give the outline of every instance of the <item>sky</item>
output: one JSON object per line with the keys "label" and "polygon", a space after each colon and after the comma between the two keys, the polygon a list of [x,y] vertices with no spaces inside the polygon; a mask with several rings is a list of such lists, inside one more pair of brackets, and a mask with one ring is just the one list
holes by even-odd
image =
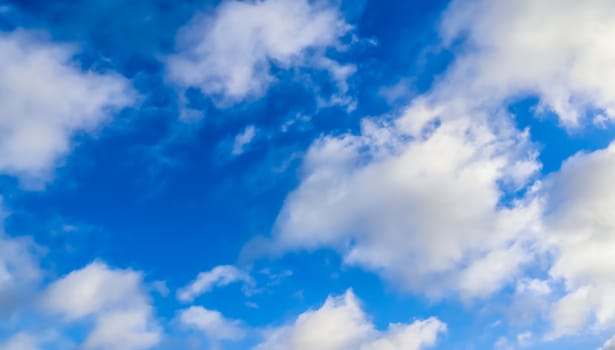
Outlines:
{"label": "sky", "polygon": [[403,0],[101,0],[79,1],[0,0],[0,350],[79,350],[212,349],[293,350],[566,349],[615,350],[615,144],[615,20],[615,2],[608,0],[439,0],[433,1]]}

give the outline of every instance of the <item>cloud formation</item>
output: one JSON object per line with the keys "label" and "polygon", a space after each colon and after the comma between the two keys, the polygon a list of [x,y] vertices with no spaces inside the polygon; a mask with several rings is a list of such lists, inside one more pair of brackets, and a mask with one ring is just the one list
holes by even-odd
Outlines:
{"label": "cloud formation", "polygon": [[[580,330],[590,317],[595,317],[598,325],[606,325],[613,318],[610,278],[600,271],[609,271],[610,265],[601,252],[607,252],[612,232],[609,219],[601,210],[611,207],[609,191],[580,186],[539,190],[542,185],[535,180],[541,165],[536,159],[537,150],[529,141],[528,131],[517,130],[507,110],[510,101],[522,97],[539,96],[541,108],[555,112],[565,127],[578,127],[588,114],[598,123],[612,119],[615,94],[607,77],[612,73],[613,51],[607,41],[615,27],[609,17],[615,9],[611,2],[598,0],[583,4],[568,0],[535,1],[502,1],[458,0],[450,5],[442,20],[441,29],[444,44],[463,43],[450,67],[428,92],[414,99],[402,115],[389,123],[365,121],[360,134],[321,138],[313,144],[306,156],[300,186],[288,196],[278,218],[273,236],[274,250],[283,251],[332,247],[342,254],[346,263],[357,264],[379,273],[395,284],[436,297],[458,293],[464,298],[489,296],[521,275],[524,267],[552,248],[557,252],[557,259],[549,272],[554,280],[565,280],[569,294],[552,307],[554,326],[558,335]],[[571,159],[568,164],[580,162],[577,183],[599,183],[611,173],[607,150]],[[572,171],[567,164],[551,181],[554,188]],[[569,208],[555,203],[570,197]],[[560,232],[563,228],[576,230],[574,234]],[[586,169],[602,169],[598,174]],[[556,193],[566,193],[567,197],[557,197]]]}
{"label": "cloud formation", "polygon": [[204,333],[209,341],[232,340],[239,340],[245,337],[245,332],[242,328],[241,322],[227,319],[218,311],[206,309],[200,306],[191,306],[191,307],[180,312],[179,319],[184,325],[198,330]]}
{"label": "cloud formation", "polygon": [[81,269],[76,270],[51,284],[45,292],[42,298],[42,304],[47,311],[62,316],[67,322],[93,320],[94,326],[87,336],[83,345],[84,349],[98,349],[103,350],[110,349],[134,350],[147,349],[152,347],[160,342],[162,335],[160,327],[154,317],[148,296],[144,291],[141,274],[131,270],[112,269],[102,262],[94,262]]}
{"label": "cloud formation", "polygon": [[254,350],[306,350],[310,349],[333,350],[353,349],[362,350],[416,350],[425,349],[435,345],[439,335],[446,332],[446,325],[437,319],[418,320],[408,324],[395,323],[390,325],[386,331],[378,331],[363,312],[358,301],[353,292],[349,290],[344,295],[336,297],[329,297],[319,309],[305,312],[298,316],[295,321],[288,325],[272,329],[266,333],[264,342],[256,346]]}
{"label": "cloud formation", "polygon": [[93,131],[110,118],[112,113],[133,103],[135,99],[135,94],[127,80],[116,74],[82,70],[74,59],[76,52],[74,47],[50,43],[32,33],[20,31],[0,34],[0,106],[0,173],[18,177],[23,185],[29,187],[41,187],[50,177],[54,168],[62,157],[66,156],[70,150],[72,138],[78,133],[85,133]]}
{"label": "cloud formation", "polygon": [[214,287],[222,287],[237,282],[241,282],[249,284],[253,284],[253,281],[249,274],[231,265],[222,265],[214,267],[212,270],[206,272],[202,272],[197,275],[196,279],[186,286],[177,291],[177,297],[180,301],[187,302],[191,302],[197,297],[212,290]]}
{"label": "cloud formation", "polygon": [[555,112],[566,127],[575,127],[587,117],[598,123],[615,118],[615,89],[611,83],[615,77],[615,52],[610,39],[615,32],[615,23],[611,20],[615,14],[615,3],[608,0],[593,0],[580,2],[572,0],[548,0],[544,1],[522,0],[517,1],[497,0],[455,0],[449,7],[442,21],[441,32],[446,43],[462,40],[465,44],[448,78],[452,82],[449,88],[468,96],[480,99],[489,104],[498,104],[507,98],[528,95],[538,95],[542,109]]}
{"label": "cloud formation", "polygon": [[525,133],[517,131],[502,118],[500,124],[490,124],[485,115],[478,115],[466,106],[434,105],[420,99],[406,111],[402,117],[390,124],[378,124],[372,121],[364,121],[361,134],[322,138],[311,147],[304,161],[302,181],[298,189],[289,195],[277,220],[273,246],[279,250],[312,249],[320,247],[334,247],[343,254],[345,262],[366,267],[407,288],[434,297],[441,297],[453,290],[465,297],[484,296],[496,291],[518,274],[520,266],[532,259],[527,247],[535,231],[534,220],[539,213],[534,201],[513,201],[508,205],[500,205],[506,190],[524,187],[539,167]]}
{"label": "cloud formation", "polygon": [[597,328],[610,327],[615,321],[615,278],[612,273],[615,265],[611,257],[615,246],[615,219],[612,214],[612,209],[615,205],[615,193],[611,185],[615,169],[615,144],[611,144],[608,148],[590,153],[579,153],[566,161],[559,172],[547,179],[544,190],[546,211],[545,224],[549,242],[554,248],[554,262],[550,270],[550,274],[554,280],[564,280],[566,295],[553,306],[552,315],[554,326],[554,335],[573,334],[583,328],[591,320]]}
{"label": "cloud formation", "polygon": [[275,80],[275,74],[271,72],[273,66],[284,69],[290,69],[308,66],[328,71],[335,80],[342,82],[353,71],[352,67],[342,65],[327,57],[325,53],[326,49],[338,47],[340,38],[350,30],[338,9],[321,2],[312,2],[305,0],[292,0],[238,1],[230,0],[224,2],[218,7],[213,15],[197,15],[179,34],[177,39],[179,52],[167,60],[168,78],[183,87],[194,87],[213,97],[222,105],[231,104],[249,98],[261,97]]}

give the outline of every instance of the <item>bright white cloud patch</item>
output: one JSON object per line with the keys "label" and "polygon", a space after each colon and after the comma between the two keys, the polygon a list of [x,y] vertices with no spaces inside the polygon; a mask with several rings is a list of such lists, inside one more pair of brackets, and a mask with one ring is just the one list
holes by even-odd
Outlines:
{"label": "bright white cloud patch", "polygon": [[[333,247],[343,254],[345,262],[364,266],[405,287],[437,297],[456,291],[463,297],[488,296],[521,275],[522,267],[550,248],[557,251],[556,260],[550,271],[552,279],[565,281],[568,294],[551,308],[555,336],[579,331],[593,319],[598,327],[614,323],[615,314],[614,282],[608,272],[614,270],[609,256],[613,236],[609,179],[613,179],[609,150],[575,157],[551,181],[552,189],[543,189],[531,179],[540,166],[526,132],[516,129],[505,111],[510,99],[537,94],[542,108],[556,112],[566,127],[578,126],[587,113],[603,122],[615,117],[615,90],[610,82],[615,76],[615,51],[609,41],[615,31],[613,1],[595,0],[583,3],[568,0],[510,1],[457,0],[448,8],[440,28],[446,45],[462,37],[465,45],[447,71],[428,93],[415,99],[400,118],[385,126],[365,121],[360,134],[322,138],[312,145],[305,159],[301,184],[288,196],[276,224],[272,246],[279,251]],[[526,197],[506,203],[510,191],[526,189]],[[543,296],[550,293],[549,285],[526,286],[541,289]]]}
{"label": "bright white cloud patch", "polygon": [[271,71],[272,65],[286,69],[305,66],[314,67],[329,71],[334,79],[344,81],[353,69],[327,58],[324,53],[325,49],[337,46],[339,40],[349,29],[338,10],[319,2],[314,3],[306,0],[235,1],[231,0],[222,3],[212,16],[206,15],[197,16],[189,25],[180,32],[178,39],[179,53],[168,59],[168,77],[181,86],[198,88],[205,93],[216,97],[219,102],[226,104],[236,102],[246,98],[262,96],[275,78]]}
{"label": "bright white cloud patch", "polygon": [[[369,121],[364,122],[361,136],[324,137],[313,145],[306,156],[302,184],[287,199],[277,221],[274,247],[283,250],[328,246],[336,248],[343,253],[347,263],[357,264],[378,272],[398,284],[439,298],[452,290],[458,290],[464,297],[483,296],[497,290],[517,275],[520,266],[532,258],[525,248],[534,231],[533,222],[538,214],[536,204],[517,200],[509,206],[501,206],[502,187],[513,188],[523,186],[538,166],[527,143],[527,135],[516,131],[504,122],[495,127],[487,123],[483,115],[474,117],[465,110],[446,105],[432,107],[421,101],[409,108],[404,116],[391,125],[377,125]],[[440,115],[458,117],[437,120]]]}
{"label": "bright white cloud patch", "polygon": [[615,118],[615,87],[611,82],[615,80],[615,50],[611,39],[615,34],[615,2],[608,0],[575,1],[571,0],[514,0],[456,0],[449,8],[442,25],[442,32],[446,41],[450,42],[460,37],[467,40],[466,53],[459,58],[449,77],[454,81],[450,88],[474,98],[482,99],[487,103],[499,103],[507,97],[531,94],[539,95],[542,107],[554,111],[566,126],[573,127],[589,112],[598,122]]}
{"label": "bright white cloud patch", "polygon": [[198,330],[204,333],[210,341],[231,340],[241,340],[245,335],[245,331],[243,330],[240,322],[235,320],[228,320],[219,312],[212,310],[208,310],[199,306],[193,306],[180,312],[179,318],[182,323],[187,326]]}
{"label": "bright white cloud patch", "polygon": [[390,324],[388,329],[382,332],[375,329],[373,325],[361,309],[358,301],[352,292],[348,291],[343,296],[335,297],[329,297],[320,309],[306,312],[298,316],[294,323],[267,332],[265,341],[256,347],[255,350],[307,350],[311,349],[330,350],[356,349],[361,350],[417,350],[427,348],[435,344],[439,335],[446,331],[446,325],[434,318],[416,321],[409,324]]}
{"label": "bright white cloud patch", "polygon": [[199,273],[196,279],[187,286],[177,291],[177,298],[181,301],[186,302],[190,302],[200,295],[208,292],[214,288],[228,285],[237,282],[252,284],[252,278],[246,272],[242,271],[231,265],[222,265],[216,267],[209,271]]}
{"label": "bright white cloud patch", "polygon": [[612,212],[615,207],[615,193],[612,183],[615,173],[615,143],[606,148],[589,154],[580,153],[567,160],[560,171],[547,180],[545,185],[546,213],[545,224],[549,242],[555,248],[555,260],[549,274],[556,280],[564,280],[568,294],[553,306],[552,315],[554,326],[554,335],[574,333],[591,321],[598,327],[611,327],[615,321],[615,263],[612,257],[615,250],[615,217]]}
{"label": "bright white cloud patch", "polygon": [[69,152],[71,140],[75,133],[92,131],[107,119],[111,113],[132,103],[134,99],[134,94],[126,79],[113,74],[102,74],[91,71],[83,71],[73,59],[75,52],[71,47],[52,44],[39,40],[33,35],[23,32],[7,33],[0,34],[0,116],[0,173],[17,176],[25,186],[40,187],[49,177],[58,160]]}
{"label": "bright white cloud patch", "polygon": [[110,349],[135,350],[151,348],[161,340],[161,333],[153,314],[148,298],[143,289],[141,273],[130,270],[113,269],[100,262],[95,262],[85,267],[72,272],[66,276],[56,281],[48,288],[43,297],[43,306],[49,311],[60,315],[69,321],[94,319],[94,325],[83,345],[85,349],[98,349],[103,350]]}

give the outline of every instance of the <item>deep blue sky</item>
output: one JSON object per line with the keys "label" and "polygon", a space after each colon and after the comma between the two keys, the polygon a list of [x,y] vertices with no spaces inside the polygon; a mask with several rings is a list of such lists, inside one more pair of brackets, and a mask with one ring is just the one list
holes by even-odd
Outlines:
{"label": "deep blue sky", "polygon": [[[396,120],[415,97],[429,93],[467,49],[463,40],[451,46],[443,45],[438,28],[448,1],[342,1],[331,4],[352,28],[339,39],[346,47],[343,51],[329,46],[324,54],[339,63],[356,65],[356,72],[347,78],[348,95],[356,104],[355,109],[344,105],[319,106],[318,97],[337,94],[335,82],[323,70],[306,65],[292,69],[274,61],[270,69],[276,80],[263,94],[225,105],[197,87],[179,87],[168,79],[165,58],[180,53],[176,41],[182,29],[197,13],[214,14],[223,5],[218,1],[135,0],[49,1],[7,1],[0,13],[0,30],[5,34],[20,31],[38,33],[49,43],[73,45],[77,49],[71,63],[83,71],[113,72],[126,78],[139,96],[138,101],[114,113],[107,122],[92,131],[77,130],[70,135],[71,149],[54,163],[52,179],[41,189],[24,188],[15,174],[1,173],[0,192],[9,214],[4,225],[9,236],[29,236],[45,250],[39,264],[44,271],[43,286],[94,261],[102,261],[113,267],[142,271],[146,283],[165,280],[169,296],[151,293],[156,316],[171,337],[178,332],[175,317],[184,305],[175,299],[175,292],[192,281],[197,274],[220,265],[234,265],[249,272],[261,292],[245,294],[239,282],[199,296],[195,303],[221,312],[227,318],[240,320],[254,330],[287,323],[306,310],[319,308],[328,295],[340,295],[351,287],[377,328],[383,330],[391,323],[436,317],[448,324],[448,332],[437,341],[437,349],[489,349],[504,337],[512,340],[528,327],[506,319],[514,282],[479,300],[465,300],[456,293],[435,300],[415,290],[406,291],[373,270],[345,262],[332,246],[290,251],[245,262],[240,258],[245,245],[257,236],[271,236],[288,195],[301,184],[305,152],[320,136],[359,135],[362,118]],[[593,151],[607,147],[613,137],[612,123],[602,129],[591,125],[580,131],[563,128],[555,112],[536,112],[540,93],[526,92],[507,99],[504,108],[518,130],[527,128],[541,168],[533,179],[543,179],[559,171],[563,161],[579,151]],[[609,334],[582,334],[562,340],[531,342],[531,349],[569,349],[591,349],[601,345]],[[231,153],[235,138],[251,125],[258,131],[239,156]],[[186,107],[201,114],[200,121],[182,122],[179,117]],[[537,340],[548,327],[540,321],[529,325]],[[548,269],[533,266],[526,274],[533,277],[546,277]],[[309,116],[309,121],[299,121],[282,133],[280,127],[299,116]],[[248,342],[226,344],[230,348],[248,348]],[[383,92],[397,87],[395,97],[387,99]]]}

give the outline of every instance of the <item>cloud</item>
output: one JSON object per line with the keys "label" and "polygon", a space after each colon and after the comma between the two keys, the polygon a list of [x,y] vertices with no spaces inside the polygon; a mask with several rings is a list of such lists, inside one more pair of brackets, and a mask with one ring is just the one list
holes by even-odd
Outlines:
{"label": "cloud", "polygon": [[0,173],[18,177],[22,185],[29,187],[40,187],[50,178],[52,171],[60,159],[69,152],[74,134],[93,131],[110,118],[113,112],[134,103],[135,95],[127,80],[113,73],[102,73],[82,70],[74,60],[75,52],[73,47],[55,44],[40,39],[35,34],[21,31],[0,34],[0,103],[1,107],[0,116]]}
{"label": "cloud", "polygon": [[409,324],[390,324],[387,330],[383,332],[376,330],[362,310],[357,299],[351,291],[347,291],[344,295],[337,297],[329,297],[321,308],[303,313],[291,324],[267,331],[264,342],[256,346],[255,350],[305,350],[310,349],[333,350],[351,349],[370,350],[415,350],[424,349],[435,344],[440,333],[446,332],[446,325],[434,318],[416,321]]}
{"label": "cloud", "polygon": [[615,336],[605,342],[599,350],[615,350]]}
{"label": "cloud", "polygon": [[208,339],[213,341],[230,340],[240,340],[245,337],[245,332],[242,328],[241,322],[234,320],[228,320],[219,312],[212,310],[208,310],[199,306],[191,306],[191,307],[180,312],[179,320],[185,325],[205,333]]}
{"label": "cloud", "polygon": [[[34,290],[44,275],[39,266],[39,259],[42,254],[42,249],[35,244],[29,237],[8,237],[0,228],[0,319],[9,319],[9,316],[19,312],[22,307],[30,303],[32,299]],[[4,218],[1,206],[0,208],[0,218]],[[0,197],[0,207],[2,202]]]}
{"label": "cloud", "polygon": [[24,332],[20,332],[12,336],[2,343],[0,343],[0,348],[7,350],[39,350],[39,340],[35,337],[29,334]]}
{"label": "cloud", "polygon": [[167,60],[168,78],[180,86],[199,88],[203,93],[213,96],[221,104],[231,104],[249,98],[261,97],[275,80],[275,74],[271,72],[273,66],[285,69],[304,67],[315,67],[328,72],[343,88],[345,78],[353,71],[352,67],[339,64],[325,55],[326,49],[338,47],[340,38],[350,30],[338,10],[321,2],[310,2],[306,0],[280,0],[248,1],[242,2],[230,0],[222,3],[212,16],[198,15],[177,36],[179,52]]}
{"label": "cloud", "polygon": [[265,242],[265,247],[282,251],[331,247],[341,252],[346,263],[359,265],[379,273],[397,285],[435,297],[443,297],[447,292],[456,291],[466,297],[485,296],[497,290],[516,277],[521,266],[532,258],[526,247],[533,241],[534,225],[540,209],[531,201],[513,201],[507,206],[500,203],[507,190],[523,187],[539,167],[525,133],[517,131],[503,119],[497,124],[489,122],[485,115],[449,104],[438,104],[418,99],[400,118],[389,124],[365,120],[360,135],[344,135],[337,137],[324,137],[313,144],[305,157],[300,186],[288,196],[278,217],[272,242]]}
{"label": "cloud", "polygon": [[252,125],[248,125],[244,130],[244,131],[239,134],[235,137],[233,145],[232,154],[236,156],[244,153],[246,146],[250,144],[256,135],[256,128]]}
{"label": "cloud", "polygon": [[615,219],[611,210],[615,205],[615,192],[612,188],[612,180],[615,173],[615,143],[606,148],[590,153],[579,153],[566,161],[559,172],[547,179],[544,186],[545,214],[545,229],[549,243],[554,249],[554,261],[549,273],[553,279],[565,281],[566,295],[552,307],[552,318],[554,325],[553,336],[576,333],[592,319],[599,328],[610,327],[615,321],[615,278],[612,273],[615,265],[611,256],[615,246]]}
{"label": "cloud", "polygon": [[615,3],[608,0],[593,0],[580,2],[572,0],[548,0],[544,1],[522,0],[517,1],[497,0],[456,0],[450,5],[442,22],[441,32],[445,41],[451,43],[461,39],[464,43],[462,53],[448,76],[450,88],[491,104],[498,103],[507,98],[528,95],[538,95],[541,108],[555,112],[566,127],[576,127],[588,113],[599,121],[615,119],[615,87],[610,82],[615,79],[615,50],[610,40],[615,30],[615,23],[611,20],[615,14]]}
{"label": "cloud", "polygon": [[177,293],[177,297],[180,301],[187,302],[191,302],[197,297],[212,290],[215,287],[222,287],[237,282],[252,284],[252,278],[246,272],[242,271],[231,265],[220,265],[207,272],[202,272],[198,274],[197,278],[185,287],[178,290]]}
{"label": "cloud", "polygon": [[[251,243],[245,250],[280,253],[304,249],[334,248],[342,254],[345,263],[358,265],[380,274],[394,284],[434,297],[444,297],[456,292],[463,298],[487,297],[521,276],[524,268],[552,248],[559,252],[550,273],[553,279],[566,281],[569,295],[552,307],[556,333],[563,334],[578,330],[593,316],[598,325],[607,325],[615,316],[614,282],[605,272],[612,270],[605,254],[610,250],[611,219],[603,209],[611,207],[608,185],[597,187],[609,175],[581,174],[577,187],[568,188],[554,180],[556,190],[541,190],[541,184],[535,180],[541,165],[536,159],[537,151],[529,140],[529,131],[517,129],[507,111],[508,104],[516,99],[529,96],[539,96],[540,109],[556,112],[565,128],[577,127],[589,116],[605,121],[615,117],[615,94],[609,77],[615,73],[615,53],[608,41],[615,27],[611,20],[615,7],[611,1],[597,0],[581,3],[567,0],[515,1],[457,0],[450,5],[442,19],[440,30],[444,46],[455,47],[457,56],[448,69],[426,93],[413,99],[403,114],[388,122],[365,120],[360,133],[322,137],[313,144],[306,155],[298,188],[288,195],[277,219],[271,240]],[[572,209],[556,204],[559,199]]]}
{"label": "cloud", "polygon": [[159,343],[161,336],[161,331],[153,315],[153,311],[143,287],[141,274],[131,270],[113,269],[100,262],[94,262],[79,270],[76,270],[51,284],[45,292],[42,298],[43,307],[49,312],[62,316],[65,320],[70,322],[79,320],[83,321],[94,319],[94,325],[83,345],[85,349],[114,349],[131,350],[148,349]]}

